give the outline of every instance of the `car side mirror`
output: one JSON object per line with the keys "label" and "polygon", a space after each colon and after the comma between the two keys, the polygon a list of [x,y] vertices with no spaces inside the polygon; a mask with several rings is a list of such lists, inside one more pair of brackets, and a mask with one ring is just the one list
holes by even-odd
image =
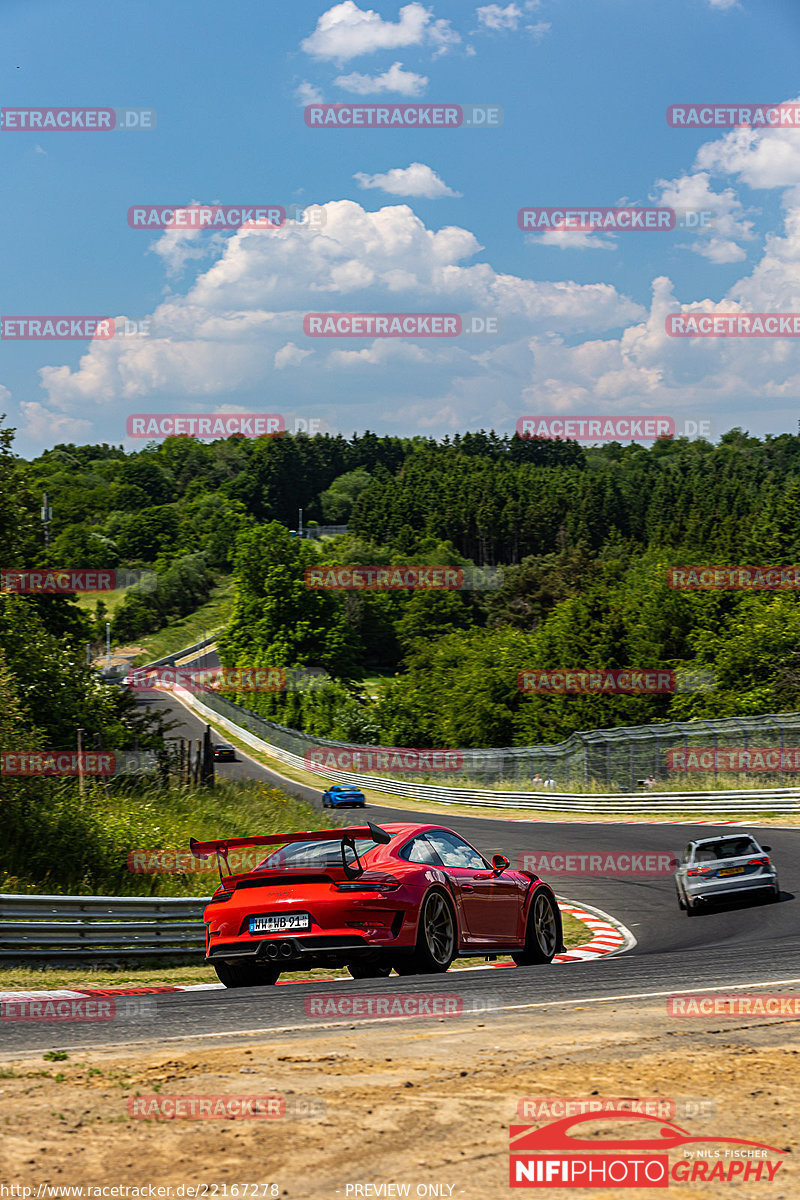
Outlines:
{"label": "car side mirror", "polygon": [[500,854],[495,854],[492,858],[492,867],[494,875],[501,875],[510,865],[509,860],[504,856]]}

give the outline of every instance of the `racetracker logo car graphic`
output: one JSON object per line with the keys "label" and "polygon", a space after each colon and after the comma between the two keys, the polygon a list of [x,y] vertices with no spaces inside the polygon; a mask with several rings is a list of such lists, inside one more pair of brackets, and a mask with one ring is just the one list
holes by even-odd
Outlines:
{"label": "racetracker logo car graphic", "polygon": [[[625,1110],[606,1111],[601,1117],[570,1116],[543,1127],[515,1125],[510,1127],[510,1187],[593,1187],[598,1188],[669,1187],[671,1182],[721,1181],[773,1181],[784,1160],[769,1161],[766,1154],[782,1155],[784,1151],[770,1145],[741,1139],[721,1137],[694,1137],[687,1131],[661,1119]],[[634,1136],[628,1139],[575,1136],[571,1131],[574,1126],[586,1125],[588,1135],[601,1119],[604,1124],[626,1121],[648,1122],[653,1136]],[[724,1149],[698,1151],[683,1149],[683,1158],[671,1165],[669,1153],[678,1149],[709,1144],[724,1145]],[[637,1132],[647,1131],[648,1127],[639,1125]]]}

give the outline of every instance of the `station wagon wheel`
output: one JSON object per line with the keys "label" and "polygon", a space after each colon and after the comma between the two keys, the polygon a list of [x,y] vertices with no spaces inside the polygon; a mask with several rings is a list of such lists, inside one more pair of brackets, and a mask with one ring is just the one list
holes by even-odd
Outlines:
{"label": "station wagon wheel", "polygon": [[526,943],[524,951],[511,955],[518,966],[552,962],[561,941],[561,924],[560,915],[556,904],[549,892],[541,889],[535,893],[529,912],[526,933]]}

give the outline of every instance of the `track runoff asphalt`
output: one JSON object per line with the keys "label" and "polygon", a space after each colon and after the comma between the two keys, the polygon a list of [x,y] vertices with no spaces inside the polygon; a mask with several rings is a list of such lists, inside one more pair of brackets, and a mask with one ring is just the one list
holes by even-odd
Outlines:
{"label": "track runoff asphalt", "polygon": [[[0,1053],[11,1054],[53,1046],[64,1048],[142,1042],[154,1037],[165,1040],[349,1025],[353,1018],[323,1020],[309,1012],[308,998],[357,992],[386,997],[394,993],[456,997],[466,1013],[521,1010],[570,1003],[590,1004],[698,991],[718,991],[768,985],[781,989],[800,984],[800,935],[795,898],[800,887],[800,830],[753,825],[741,827],[772,847],[771,856],[778,867],[782,893],[781,903],[748,903],[705,912],[690,920],[678,908],[672,875],[554,875],[549,878],[559,896],[602,909],[629,928],[638,942],[629,952],[592,961],[537,967],[450,972],[445,976],[395,977],[365,981],[301,982],[289,987],[193,990],[147,997],[141,1013],[104,1022],[101,1030],[96,1022],[3,1022]],[[370,804],[354,813],[353,820],[429,822],[454,828],[485,854],[503,852],[515,866],[522,853],[572,854],[679,851],[693,837],[734,831],[724,825],[528,821],[463,816],[456,809],[443,815]],[[264,780],[321,806],[321,790],[288,780],[237,751],[238,762],[215,764],[219,777]],[[201,737],[205,724],[165,692],[141,693],[139,702],[166,711],[177,724],[170,736]]]}

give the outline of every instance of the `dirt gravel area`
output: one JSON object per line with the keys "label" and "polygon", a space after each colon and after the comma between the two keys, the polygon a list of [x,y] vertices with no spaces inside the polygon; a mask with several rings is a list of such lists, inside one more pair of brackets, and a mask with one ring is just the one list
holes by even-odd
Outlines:
{"label": "dirt gravel area", "polygon": [[[366,1021],[275,1036],[229,1037],[71,1052],[65,1060],[45,1059],[40,1052],[0,1060],[0,1182],[18,1187],[48,1185],[58,1191],[41,1191],[42,1200],[59,1194],[92,1197],[89,1188],[170,1186],[161,1196],[278,1196],[314,1200],[407,1195],[485,1200],[519,1193],[509,1188],[509,1125],[549,1124],[517,1113],[524,1098],[661,1099],[676,1105],[669,1119],[703,1141],[704,1152],[725,1151],[716,1138],[744,1138],[779,1148],[766,1161],[781,1162],[773,1181],[673,1182],[669,1186],[694,1200],[727,1195],[793,1200],[800,1194],[797,1146],[800,1110],[798,1020],[723,1018],[679,1019],[666,1016],[665,1000],[544,1005],[448,1019]],[[284,1096],[287,1115],[273,1118],[143,1118],[129,1115],[129,1101],[165,1107],[165,1097]],[[607,1119],[584,1128],[580,1135],[636,1137],[648,1122],[633,1120],[613,1125]],[[652,1189],[580,1188],[581,1197],[653,1197]],[[537,1195],[563,1198],[569,1189],[538,1186]],[[671,1150],[671,1163],[687,1156],[687,1147]]]}

